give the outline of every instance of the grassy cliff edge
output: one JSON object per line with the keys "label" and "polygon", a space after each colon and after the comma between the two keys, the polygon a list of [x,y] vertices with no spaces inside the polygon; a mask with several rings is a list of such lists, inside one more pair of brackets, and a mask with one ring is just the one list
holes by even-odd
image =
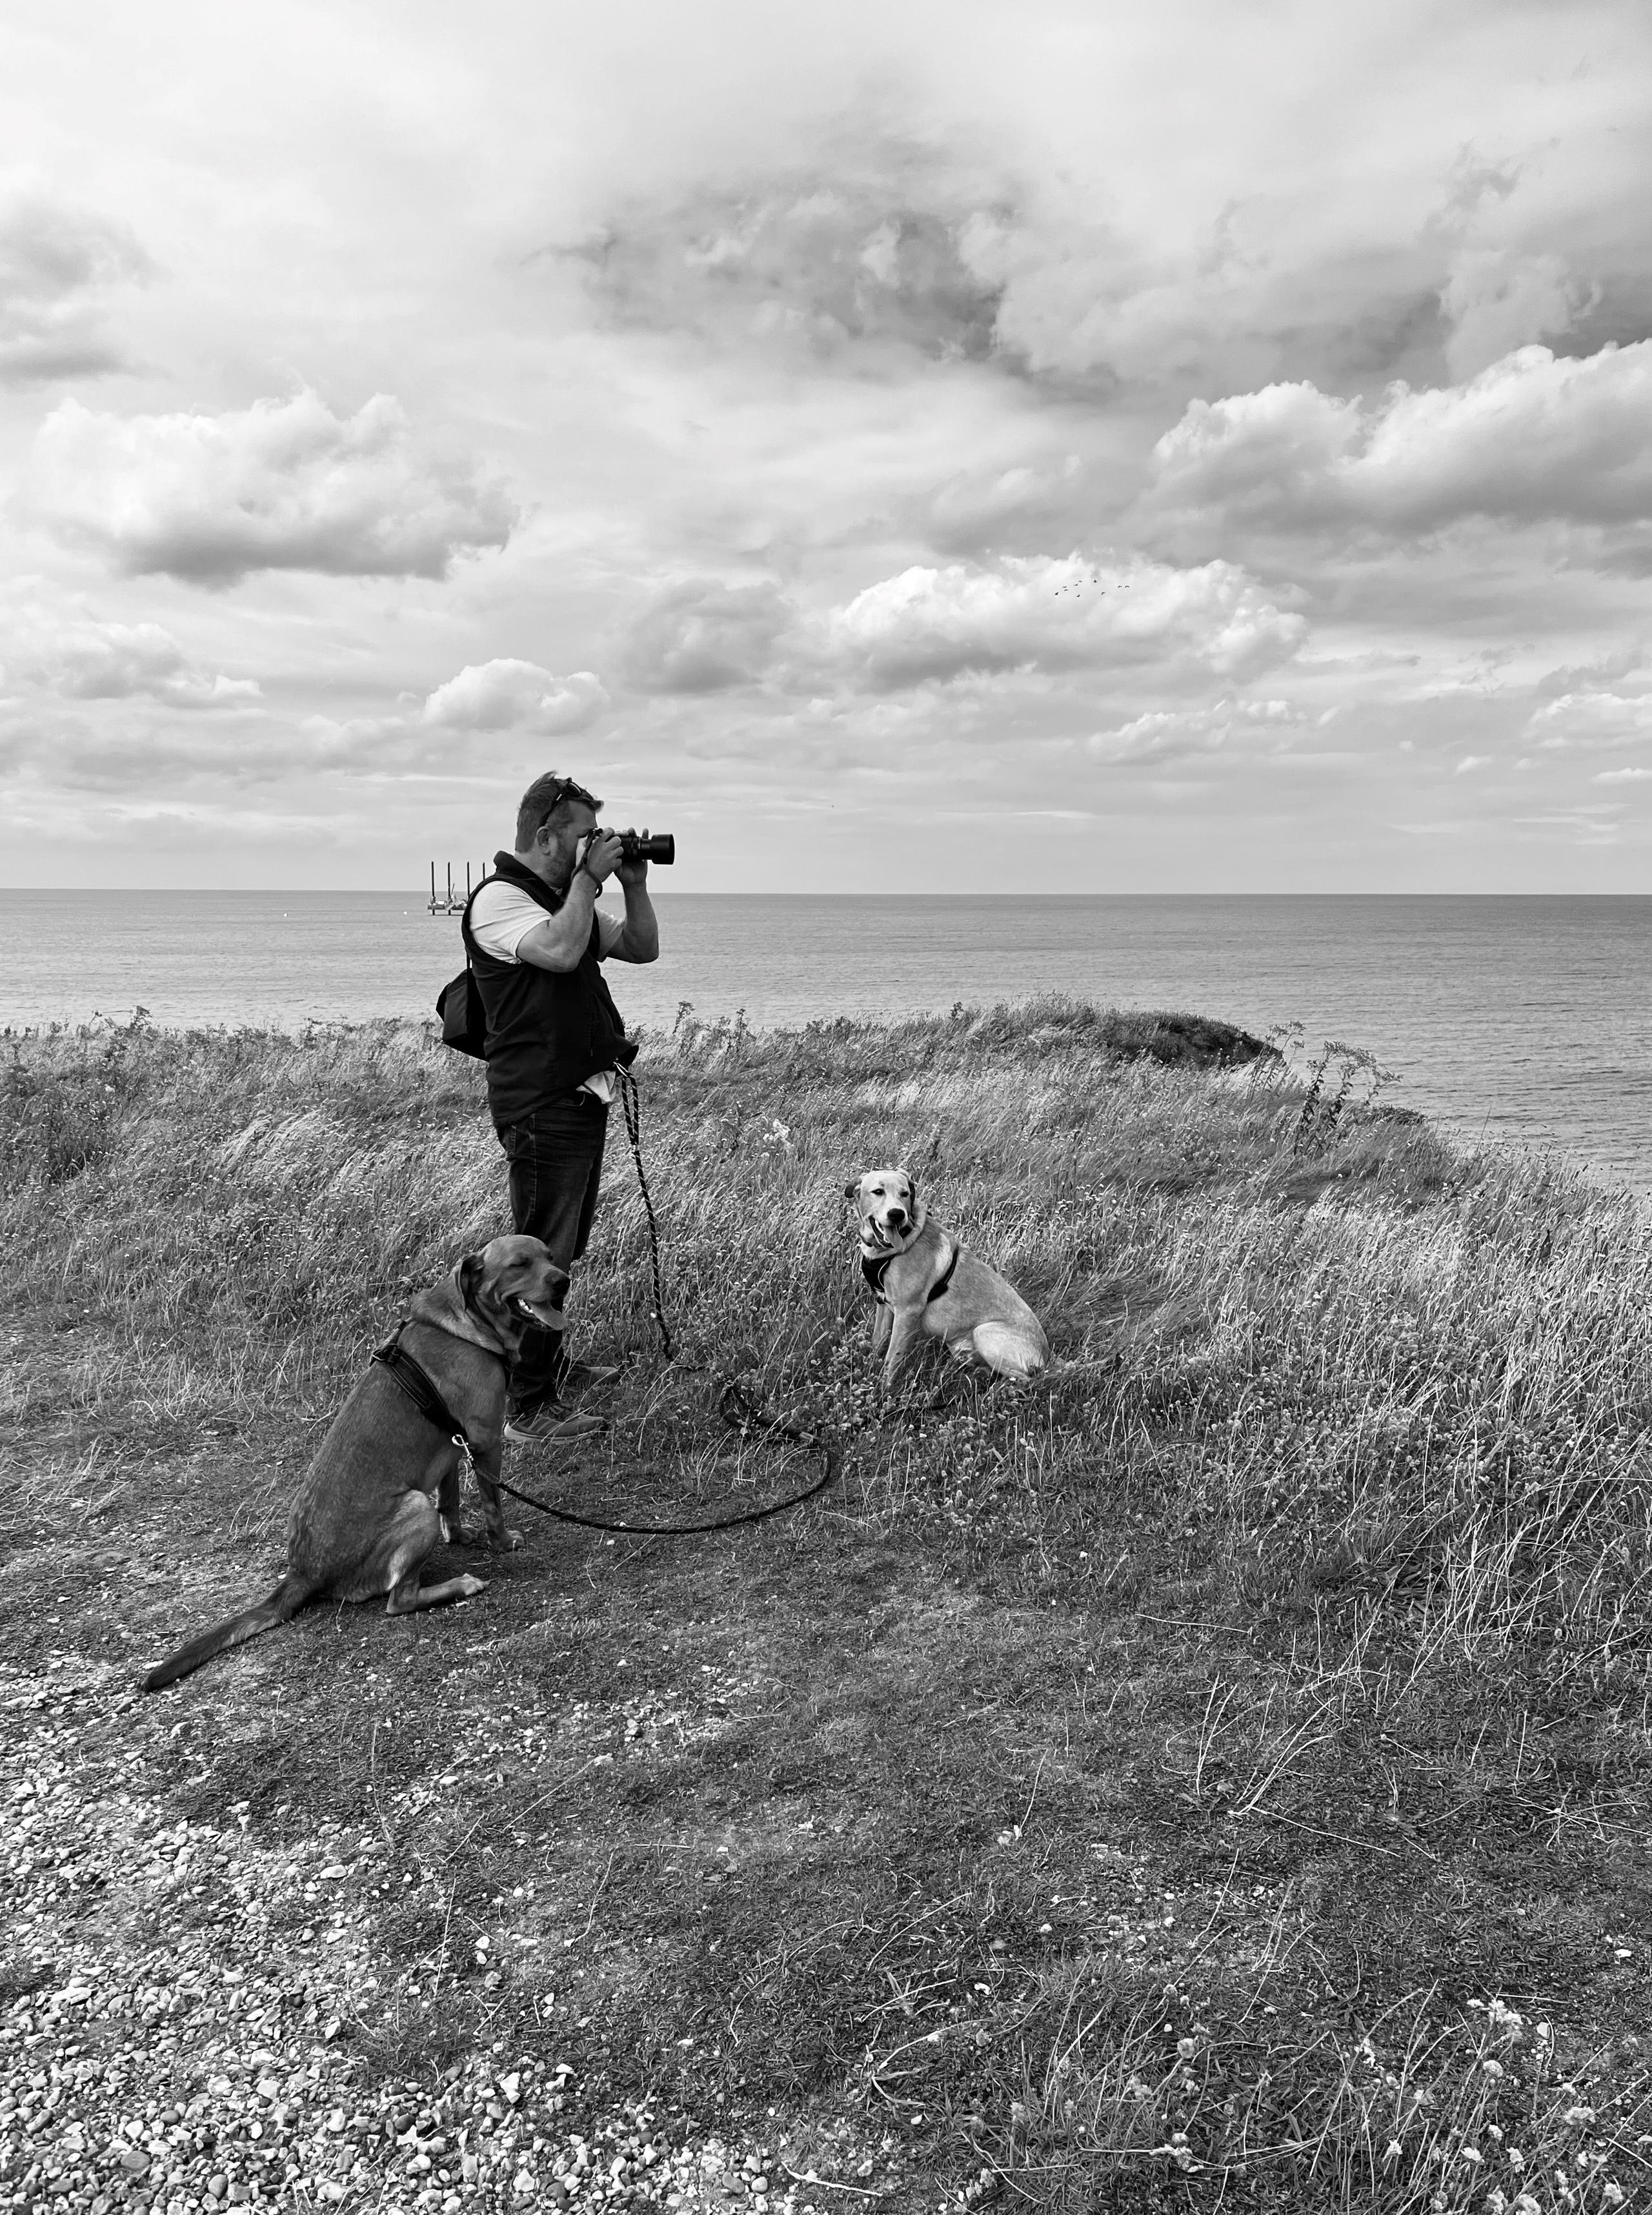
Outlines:
{"label": "grassy cliff edge", "polygon": [[[138,1669],[276,1580],[286,1494],[349,1384],[413,1292],[505,1224],[504,1181],[476,1068],[413,1026],[177,1034],[137,1027],[8,1039],[0,1083],[5,1326],[3,1623],[13,1924],[0,1997],[13,2053],[0,2102],[0,2206],[1234,2206],[1532,2210],[1631,2205],[1652,2180],[1648,2063],[1652,1540],[1652,1229],[1637,1206],[1556,1162],[1456,1147],[1427,1123],[1302,1078],[1225,1027],[1050,1002],[766,1034],[685,1019],[637,1066],[677,1364],[659,1360],[644,1218],[617,1115],[597,1235],[574,1300],[582,1350],[627,1357],[611,1441],[580,1456],[514,1457],[507,1476],[582,1512],[685,1519],[790,1489],[800,1465],[718,1422],[721,1377],[840,1436],[840,1484],[792,1517],[692,1541],[605,1537],[534,1519],[478,1602],[420,1619],[322,1607],[157,1700],[132,1691]],[[929,1368],[900,1409],[875,1391],[843,1185],[863,1166],[913,1167],[942,1222],[1009,1273],[1046,1321],[1057,1365],[1025,1395]]]}

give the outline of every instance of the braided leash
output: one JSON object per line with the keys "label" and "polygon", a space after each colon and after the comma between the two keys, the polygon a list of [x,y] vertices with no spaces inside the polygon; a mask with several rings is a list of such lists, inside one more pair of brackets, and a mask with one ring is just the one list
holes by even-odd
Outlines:
{"label": "braided leash", "polygon": [[617,1072],[624,1117],[648,1231],[654,1303],[654,1314],[666,1363],[674,1359],[674,1345],[664,1315],[662,1282],[657,1224],[644,1169],[640,1142],[641,1115],[639,1090],[629,1068],[620,1068]]}

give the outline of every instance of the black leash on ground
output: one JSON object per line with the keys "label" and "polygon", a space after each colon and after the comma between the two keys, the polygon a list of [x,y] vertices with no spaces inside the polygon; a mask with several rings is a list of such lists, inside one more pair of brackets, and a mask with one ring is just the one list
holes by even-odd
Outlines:
{"label": "black leash on ground", "polygon": [[[822,1457],[821,1474],[806,1488],[761,1507],[727,1517],[691,1524],[649,1524],[588,1517],[551,1505],[498,1478],[499,1489],[541,1514],[584,1528],[637,1535],[695,1535],[756,1523],[803,1504],[826,1488],[838,1473],[840,1457],[832,1441],[817,1431],[809,1433],[762,1411],[736,1381],[724,1383],[717,1403],[725,1421],[741,1434],[783,1440]],[[445,1431],[475,1467],[470,1442],[427,1371],[400,1346],[400,1331],[373,1355],[431,1423]],[[675,1348],[664,1314],[658,1229],[642,1157],[640,1102],[629,1069],[618,1072],[626,1123],[648,1230],[655,1319],[667,1364],[676,1359]]]}
{"label": "black leash on ground", "polygon": [[726,1421],[743,1434],[777,1438],[822,1455],[821,1474],[804,1489],[761,1507],[723,1518],[692,1524],[651,1524],[590,1518],[550,1505],[500,1480],[500,1488],[543,1514],[586,1528],[639,1535],[680,1536],[721,1531],[765,1519],[799,1506],[825,1489],[838,1474],[838,1455],[832,1442],[817,1433],[812,1433],[763,1414],[735,1381],[724,1384],[718,1404]]}

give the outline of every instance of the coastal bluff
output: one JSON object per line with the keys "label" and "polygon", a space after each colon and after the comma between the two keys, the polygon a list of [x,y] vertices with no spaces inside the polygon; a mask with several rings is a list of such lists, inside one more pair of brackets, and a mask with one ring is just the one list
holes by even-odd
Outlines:
{"label": "coastal bluff", "polygon": [[[675,1359],[659,1343],[648,1224],[617,1117],[595,1234],[569,1303],[582,1353],[621,1364],[606,1434],[577,1454],[515,1454],[507,1477],[543,1501],[613,1521],[708,1521],[790,1494],[812,1462],[720,1412],[725,1389],[832,1442],[835,1482],[796,1512],[686,1540],[572,1529],[533,1514],[476,1600],[412,1618],[323,1606],[153,1698],[135,1689],[144,1667],[274,1583],[287,1502],[345,1395],[415,1297],[507,1220],[480,1071],[412,1022],[271,1032],[107,1025],[7,1038],[0,1060],[3,1322],[0,1800],[15,1925],[0,1990],[0,2203],[17,2206],[640,2209],[819,2215],[875,2197],[893,2215],[993,2206],[1386,2210],[1515,2205],[1531,2176],[1586,2178],[1589,2210],[1633,2204],[1652,2127],[1646,2057],[1652,1711],[1651,1230],[1634,1204],[1554,1160],[1459,1141],[1422,1119],[1360,1108],[1360,1070],[1291,1059],[1230,1022],[1049,999],[768,1033],[688,1016],[643,1041],[641,1130]],[[932,1357],[898,1402],[881,1392],[844,1181],[892,1160],[913,1167],[947,1228],[1008,1275],[1045,1324],[1054,1360],[1035,1389],[983,1383]]]}

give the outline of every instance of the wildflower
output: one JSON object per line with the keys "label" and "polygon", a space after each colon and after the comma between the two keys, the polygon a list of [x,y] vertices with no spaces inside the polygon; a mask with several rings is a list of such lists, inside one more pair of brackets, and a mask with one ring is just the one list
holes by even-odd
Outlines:
{"label": "wildflower", "polygon": [[1506,2073],[1503,2065],[1493,2059],[1487,2058],[1483,2060],[1481,2065],[1483,2073],[1489,2077],[1495,2080],[1502,2078]]}
{"label": "wildflower", "polygon": [[1477,2148],[1465,2144],[1459,2148],[1459,2157],[1461,2160],[1472,2165],[1480,2165],[1484,2158]]}
{"label": "wildflower", "polygon": [[1601,2199],[1604,2206],[1613,2208],[1620,2207],[1626,2204],[1627,2195],[1622,2187],[1612,2180],[1604,2180],[1601,2186]]}
{"label": "wildflower", "polygon": [[1184,2037],[1177,2040],[1176,2052],[1182,2059],[1189,2059],[1194,2056],[1198,2051],[1198,2041],[1192,2037]]}
{"label": "wildflower", "polygon": [[1385,2169],[1391,2167],[1401,2157],[1403,2148],[1401,2141],[1397,2138],[1390,2141],[1385,2149],[1382,2163]]}
{"label": "wildflower", "polygon": [[1594,2122],[1596,2118],[1596,2112],[1594,2108],[1583,2105],[1576,2105],[1565,2109],[1563,2120],[1567,2126],[1575,2127]]}

